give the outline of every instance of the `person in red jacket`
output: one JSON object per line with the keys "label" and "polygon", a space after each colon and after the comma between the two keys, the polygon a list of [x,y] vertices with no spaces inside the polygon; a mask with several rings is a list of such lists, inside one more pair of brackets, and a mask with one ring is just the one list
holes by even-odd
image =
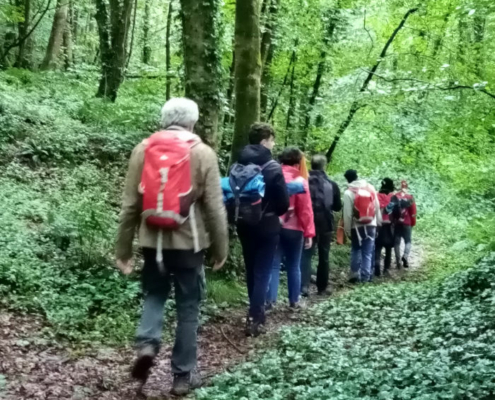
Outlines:
{"label": "person in red jacket", "polygon": [[[412,244],[412,229],[416,224],[416,220],[417,210],[414,198],[408,191],[408,185],[406,181],[401,181],[401,190],[396,195],[400,205],[399,208],[400,215],[395,220],[395,252],[397,267],[399,270],[402,264],[405,268],[409,268],[409,256]],[[403,238],[405,245],[404,253],[401,258],[401,244]]]}
{"label": "person in red jacket", "polygon": [[390,216],[387,212],[387,207],[390,203],[394,192],[394,183],[392,179],[388,178],[384,178],[381,183],[381,187],[378,193],[378,198],[380,205],[380,209],[382,216],[382,226],[377,228],[377,237],[375,241],[375,263],[374,270],[375,276],[380,277],[381,275],[381,260],[382,250],[385,249],[384,269],[383,270],[384,275],[389,275],[392,256],[392,249],[394,246],[394,238],[392,220]]}
{"label": "person in red jacket", "polygon": [[285,215],[281,217],[282,227],[279,244],[274,259],[272,273],[268,289],[267,298],[267,304],[269,308],[276,302],[278,291],[281,260],[284,256],[288,279],[289,305],[294,308],[298,306],[301,287],[301,276],[300,265],[303,247],[307,249],[312,248],[312,240],[315,235],[315,228],[313,211],[308,181],[301,176],[300,165],[303,154],[298,148],[290,147],[285,149],[281,155],[279,160],[282,165],[282,169],[286,183],[297,180],[302,182],[305,189],[305,193],[294,195],[290,197],[290,205],[289,210]]}

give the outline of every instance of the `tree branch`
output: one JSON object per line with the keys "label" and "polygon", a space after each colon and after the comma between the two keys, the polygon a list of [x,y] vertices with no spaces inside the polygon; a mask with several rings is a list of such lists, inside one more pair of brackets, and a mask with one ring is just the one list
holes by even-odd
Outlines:
{"label": "tree branch", "polygon": [[[378,68],[385,57],[390,46],[393,42],[397,35],[404,26],[408,18],[413,14],[418,11],[418,8],[414,8],[407,11],[401,21],[385,44],[376,63],[372,68],[359,91],[361,93],[366,91]],[[356,99],[352,104],[348,115],[345,121],[341,124],[333,141],[329,149],[326,154],[327,159],[329,162],[342,135],[351,123],[354,116],[361,107]]]}

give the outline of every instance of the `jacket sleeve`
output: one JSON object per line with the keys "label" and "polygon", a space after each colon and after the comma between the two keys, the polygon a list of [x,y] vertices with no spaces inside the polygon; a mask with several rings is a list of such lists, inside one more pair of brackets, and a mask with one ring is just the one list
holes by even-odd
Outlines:
{"label": "jacket sleeve", "polygon": [[343,215],[344,225],[344,229],[347,236],[351,236],[352,225],[353,213],[353,195],[351,191],[350,190],[346,190],[344,194]]}
{"label": "jacket sleeve", "polygon": [[296,203],[295,212],[297,217],[301,224],[305,238],[311,238],[315,237],[315,229],[314,218],[311,199],[308,182],[305,180],[303,184],[306,192],[305,193],[296,195]]}
{"label": "jacket sleeve", "polygon": [[382,221],[383,223],[382,217],[379,199],[378,200],[378,195],[375,191],[375,212],[376,222],[378,227],[382,226]]}
{"label": "jacket sleeve", "polygon": [[416,226],[417,216],[417,207],[415,201],[413,197],[413,201],[409,209],[410,214],[411,218],[411,225],[412,227]]}
{"label": "jacket sleeve", "polygon": [[272,203],[269,207],[273,207],[273,210],[277,216],[283,216],[288,210],[290,206],[290,201],[286,183],[281,167],[277,162],[273,162],[265,168],[266,173],[265,177],[266,181],[266,187],[268,201]]}
{"label": "jacket sleeve", "polygon": [[220,176],[217,157],[212,149],[208,147],[208,153],[205,157],[205,167],[204,171],[205,187],[203,195],[203,204],[205,213],[204,217],[207,230],[210,236],[212,253],[215,261],[222,261],[228,256],[228,245],[229,241],[226,211],[224,205],[222,191],[220,183]]}
{"label": "jacket sleeve", "polygon": [[341,192],[339,187],[338,184],[332,181],[333,191],[333,200],[332,211],[337,212],[341,212],[342,208]]}
{"label": "jacket sleeve", "polygon": [[125,180],[125,185],[121,212],[119,218],[119,223],[117,232],[116,249],[116,258],[123,261],[131,259],[133,255],[132,245],[136,230],[140,222],[140,218],[142,205],[142,196],[139,192],[139,188],[144,162],[144,146],[140,143],[133,151],[130,158],[128,170]]}

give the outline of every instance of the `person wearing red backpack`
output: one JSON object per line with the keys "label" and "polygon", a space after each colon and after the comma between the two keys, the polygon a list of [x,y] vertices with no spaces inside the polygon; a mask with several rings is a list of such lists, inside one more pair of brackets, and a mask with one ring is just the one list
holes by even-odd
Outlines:
{"label": "person wearing red backpack", "polygon": [[377,194],[375,188],[364,179],[359,180],[356,170],[348,170],[344,175],[349,184],[347,189],[344,194],[344,228],[347,236],[351,238],[351,272],[350,283],[365,282],[370,282],[372,279],[372,264],[374,252],[375,239],[377,226],[381,226],[381,218],[380,207]]}
{"label": "person wearing red backpack", "polygon": [[174,376],[172,392],[176,395],[183,395],[202,384],[197,370],[197,335],[201,295],[204,291],[204,275],[203,262],[205,249],[210,248],[215,265],[214,270],[220,269],[226,260],[228,249],[228,236],[226,212],[223,204],[217,156],[213,150],[192,133],[199,116],[198,104],[188,99],[175,98],[168,101],[162,109],[162,131],[156,133],[136,146],[132,153],[126,178],[122,209],[117,233],[116,252],[117,266],[126,275],[132,273],[133,241],[135,231],[139,226],[139,242],[144,258],[144,267],[141,274],[144,294],[144,306],[136,337],[137,359],[132,370],[133,377],[145,383],[159,350],[164,319],[164,306],[174,284],[177,313],[177,322],[175,345],[172,352],[171,365]]}
{"label": "person wearing red backpack", "polygon": [[392,253],[392,249],[394,246],[394,237],[392,219],[389,211],[390,209],[390,205],[394,190],[394,183],[392,179],[388,178],[384,178],[381,183],[381,187],[378,193],[378,198],[380,206],[380,210],[382,217],[382,226],[377,228],[377,234],[375,246],[375,263],[374,270],[375,276],[380,277],[381,275],[381,258],[382,250],[385,249],[384,269],[383,271],[384,275],[388,275],[390,272]]}
{"label": "person wearing red backpack", "polygon": [[[409,193],[407,182],[403,180],[401,183],[401,189],[395,196],[397,197],[398,201],[396,209],[397,215],[395,219],[395,255],[397,268],[400,269],[401,265],[405,268],[409,268],[409,256],[412,244],[412,229],[416,224],[417,207],[413,196]],[[404,253],[401,258],[401,243],[403,239],[405,243],[405,248]]]}

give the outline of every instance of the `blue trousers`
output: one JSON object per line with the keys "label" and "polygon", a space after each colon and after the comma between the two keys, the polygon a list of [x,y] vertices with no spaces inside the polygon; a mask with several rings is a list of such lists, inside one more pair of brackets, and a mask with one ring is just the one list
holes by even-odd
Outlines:
{"label": "blue trousers", "polygon": [[280,237],[280,241],[275,254],[267,296],[267,303],[275,303],[277,299],[280,274],[280,265],[283,257],[287,273],[288,281],[289,303],[294,304],[299,301],[301,286],[301,273],[300,266],[304,240],[303,236],[303,232],[295,230],[282,229]]}
{"label": "blue trousers", "polygon": [[353,228],[351,234],[351,274],[353,278],[357,278],[362,282],[370,282],[372,279],[372,270],[374,254],[376,227],[366,226],[361,226],[357,230]]}

